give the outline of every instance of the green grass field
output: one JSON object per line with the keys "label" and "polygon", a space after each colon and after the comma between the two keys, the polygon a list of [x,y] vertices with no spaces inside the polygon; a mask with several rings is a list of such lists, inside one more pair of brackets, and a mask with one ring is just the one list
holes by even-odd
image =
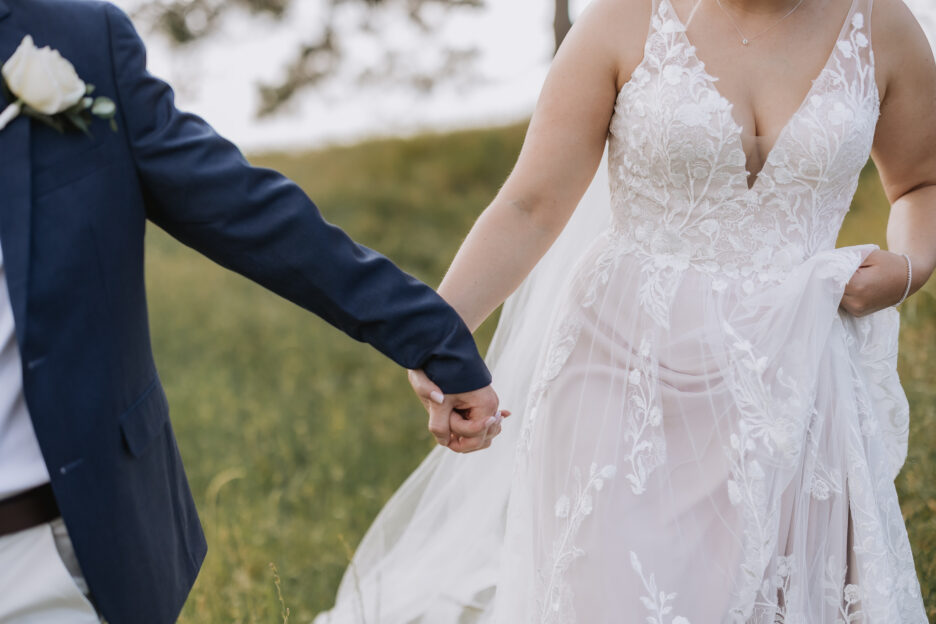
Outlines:
{"label": "green grass field", "polygon": [[[366,346],[355,343],[317,319],[181,246],[153,227],[148,240],[148,282],[156,358],[172,405],[173,421],[209,541],[209,556],[181,619],[189,623],[283,622],[284,618],[271,563],[275,563],[290,622],[308,622],[315,613],[329,606],[349,555],[379,508],[433,446],[421,407],[411,395],[404,373]],[[438,283],[464,234],[504,180],[520,149],[524,127],[507,128],[372,143],[298,155],[264,155],[253,162],[278,169],[299,182],[316,200],[328,219],[347,229],[356,239],[387,254],[405,269],[432,284]],[[936,616],[936,382],[936,298],[926,292],[905,305],[901,374],[912,401],[913,421],[910,456],[898,483],[930,614]],[[869,167],[840,243],[882,242],[887,210],[874,171]],[[478,334],[483,345],[488,342],[494,326],[489,322]]]}

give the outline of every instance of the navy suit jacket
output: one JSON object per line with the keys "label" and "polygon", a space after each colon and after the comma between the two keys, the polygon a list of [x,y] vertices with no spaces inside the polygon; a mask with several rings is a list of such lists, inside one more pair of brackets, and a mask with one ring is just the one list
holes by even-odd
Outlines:
{"label": "navy suit jacket", "polygon": [[0,0],[0,62],[7,60],[27,33],[72,61],[81,77],[117,103],[117,134],[102,121],[94,122],[92,139],[78,132],[62,134],[22,116],[0,132],[0,239],[22,361],[25,396],[59,505],[94,598],[110,624],[164,624],[176,620],[204,557],[206,546],[168,417],[168,405],[151,353],[144,283],[144,232],[147,219],[203,254],[322,317],[352,337],[367,342],[406,368],[421,368],[449,394],[487,386],[491,379],[462,320],[428,287],[403,273],[384,257],[358,245],[324,219],[296,185],[275,172],[250,167],[238,150],[200,119],[175,109],[171,88],[146,72],[145,48],[128,18],[114,6],[90,0]]}

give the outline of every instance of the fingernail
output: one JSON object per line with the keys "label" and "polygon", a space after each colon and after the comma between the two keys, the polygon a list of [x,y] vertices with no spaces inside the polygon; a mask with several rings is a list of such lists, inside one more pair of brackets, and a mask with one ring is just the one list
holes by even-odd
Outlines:
{"label": "fingernail", "polygon": [[498,420],[498,416],[491,416],[486,422],[486,427],[490,427],[494,425]]}
{"label": "fingernail", "polygon": [[431,400],[436,403],[440,405],[444,403],[444,395],[437,391],[433,391],[430,395]]}

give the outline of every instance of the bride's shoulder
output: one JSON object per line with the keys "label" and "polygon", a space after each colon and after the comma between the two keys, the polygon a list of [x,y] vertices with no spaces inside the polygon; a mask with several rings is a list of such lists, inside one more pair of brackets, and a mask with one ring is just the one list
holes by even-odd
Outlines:
{"label": "bride's shoulder", "polygon": [[626,36],[630,34],[646,34],[652,10],[652,0],[592,0],[583,12],[582,18],[591,17],[593,21],[604,24],[606,32],[613,32],[620,36]]}
{"label": "bride's shoulder", "polygon": [[583,30],[580,34],[598,45],[618,69],[617,73],[625,80],[642,59],[652,12],[652,0],[592,0],[576,22],[576,28]]}
{"label": "bride's shoulder", "polygon": [[871,16],[871,30],[876,55],[887,54],[900,55],[929,49],[928,41],[920,24],[904,0],[875,0]]}
{"label": "bride's shoulder", "polygon": [[933,74],[934,68],[933,51],[920,23],[903,0],[875,0],[871,14],[871,34],[878,76],[884,80],[885,92],[889,84],[898,79],[908,78],[917,80],[923,75]]}

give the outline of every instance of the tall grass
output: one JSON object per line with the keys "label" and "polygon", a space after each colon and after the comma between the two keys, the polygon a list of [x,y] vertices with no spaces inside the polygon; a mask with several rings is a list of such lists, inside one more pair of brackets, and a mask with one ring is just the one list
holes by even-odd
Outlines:
{"label": "tall grass", "polygon": [[[384,502],[433,446],[421,408],[410,392],[403,373],[368,347],[357,344],[312,316],[212,264],[152,227],[148,235],[148,286],[157,359],[172,406],[173,421],[208,536],[209,556],[181,619],[188,623],[307,622],[317,611],[329,607],[348,558],[342,541],[355,545]],[[297,155],[273,154],[256,157],[254,163],[283,171],[308,190],[328,218],[430,284],[437,284],[471,223],[504,181],[520,149],[524,128],[510,127],[405,140],[382,141]],[[913,421],[910,455],[898,483],[930,614],[936,616],[936,383],[936,298],[922,293],[905,305],[901,374],[912,401]],[[840,244],[882,242],[887,209],[873,169],[868,168]],[[490,321],[478,334],[485,345],[494,327]]]}

